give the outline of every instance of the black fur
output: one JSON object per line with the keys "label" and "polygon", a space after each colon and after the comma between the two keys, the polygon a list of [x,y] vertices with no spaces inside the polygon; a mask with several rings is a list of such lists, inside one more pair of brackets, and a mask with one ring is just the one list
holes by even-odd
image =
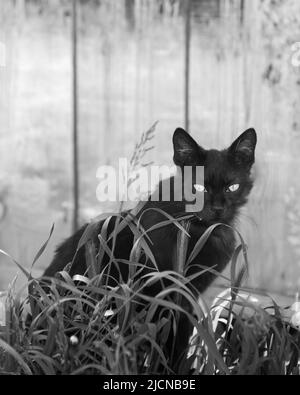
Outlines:
{"label": "black fur", "polygon": [[[190,239],[188,249],[188,256],[198,240],[210,225],[218,223],[233,225],[240,207],[245,204],[252,186],[250,171],[254,161],[254,154],[256,143],[256,134],[254,129],[248,129],[227,149],[221,151],[215,150],[207,150],[201,147],[182,129],[177,129],[173,135],[174,155],[174,163],[181,168],[185,166],[204,166],[204,183],[207,190],[204,194],[204,207],[202,211],[196,213],[190,225]],[[217,227],[212,234],[198,256],[193,260],[192,265],[187,271],[188,276],[200,270],[198,265],[202,267],[212,267],[219,272],[223,270],[231,258],[235,247],[235,238],[232,230],[227,227]],[[153,231],[149,235],[152,241],[149,245],[155,258],[160,271],[174,269],[174,258],[176,250],[178,229],[174,225],[170,225]],[[158,212],[148,209],[159,208],[177,218],[184,213],[186,201],[174,201],[174,186],[172,182],[170,202],[162,201],[147,201],[141,212],[142,216],[141,223],[145,230],[166,219]],[[52,276],[72,261],[78,242],[84,231],[85,226],[64,242],[57,250],[54,260],[45,272],[45,276]],[[132,232],[126,227],[118,236],[115,251],[115,259],[128,259],[130,254],[133,240]],[[187,319],[181,319],[178,327],[180,343],[175,349],[178,357],[186,346],[192,329]],[[191,285],[201,294],[211,283],[216,276],[211,272],[207,272],[194,280]],[[84,249],[80,249],[71,269],[71,274],[79,273],[83,274],[86,270],[85,256]],[[230,192],[228,187],[237,183],[239,187],[236,191]],[[127,276],[127,268],[120,268],[122,272]],[[99,222],[99,232],[103,223]],[[111,232],[113,228],[113,222],[110,227]],[[163,184],[161,183],[158,192]]]}

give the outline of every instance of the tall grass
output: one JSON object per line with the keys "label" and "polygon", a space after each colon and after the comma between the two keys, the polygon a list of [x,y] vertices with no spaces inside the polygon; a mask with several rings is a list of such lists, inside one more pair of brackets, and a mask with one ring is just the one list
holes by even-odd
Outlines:
{"label": "tall grass", "polygon": [[[232,259],[228,290],[221,293],[209,309],[201,298],[197,298],[188,285],[191,279],[184,276],[184,263],[192,258],[186,255],[188,219],[179,220],[170,218],[161,225],[166,226],[172,223],[179,227],[177,271],[158,272],[155,260],[146,242],[147,234],[140,229],[135,212],[131,214],[130,228],[135,238],[129,260],[120,262],[114,258],[113,244],[108,242],[117,235],[129,221],[128,217],[108,216],[98,237],[100,248],[98,254],[93,239],[93,226],[89,227],[79,245],[85,245],[88,268],[85,275],[69,276],[70,264],[54,278],[33,279],[30,272],[23,270],[28,279],[26,297],[23,290],[16,291],[14,285],[10,287],[6,300],[6,324],[2,327],[0,341],[0,373],[22,374],[172,374],[171,354],[166,354],[165,345],[171,333],[176,333],[178,313],[183,313],[195,328],[190,344],[189,355],[182,359],[177,374],[299,374],[299,332],[291,328],[276,303],[271,301],[270,306],[263,309],[255,302],[244,289],[241,295],[241,281],[244,269],[237,271],[238,255],[243,251],[246,259],[246,248],[242,239]],[[125,279],[120,276],[115,284],[110,280],[111,267],[120,263],[128,266],[129,276]],[[163,281],[168,284],[152,297],[144,291],[148,287]],[[140,258],[145,254],[153,264],[153,269],[144,275]],[[208,228],[195,247],[198,251],[203,247],[213,228]],[[112,233],[107,232],[108,223],[118,217]],[[104,255],[103,251],[110,256],[110,262],[103,267],[101,261]],[[46,247],[47,241],[34,260],[34,264]]]}

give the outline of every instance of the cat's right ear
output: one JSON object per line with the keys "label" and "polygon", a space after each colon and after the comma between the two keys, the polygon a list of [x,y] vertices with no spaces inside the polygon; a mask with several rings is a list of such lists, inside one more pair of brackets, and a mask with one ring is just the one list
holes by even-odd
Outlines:
{"label": "cat's right ear", "polygon": [[173,138],[174,155],[173,157],[174,163],[178,166],[191,166],[197,164],[199,160],[200,147],[195,141],[185,130],[181,128],[177,128],[174,133]]}

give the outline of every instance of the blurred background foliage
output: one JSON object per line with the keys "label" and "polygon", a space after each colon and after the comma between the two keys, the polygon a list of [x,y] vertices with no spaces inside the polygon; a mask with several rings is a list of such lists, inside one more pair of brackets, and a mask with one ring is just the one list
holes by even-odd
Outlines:
{"label": "blurred background foliage", "polygon": [[[300,2],[296,0],[192,0],[191,5],[190,82],[189,132],[205,147],[225,147],[245,129],[253,125],[258,133],[257,163],[255,168],[256,182],[249,204],[237,225],[248,244],[251,269],[249,284],[269,290],[293,294],[300,286],[300,179],[298,175],[300,143],[300,68],[292,64],[293,44],[300,41]],[[5,46],[5,62],[0,68],[0,246],[25,265],[29,265],[35,253],[46,238],[53,222],[57,225],[49,247],[36,270],[39,275],[51,258],[55,244],[70,234],[72,226],[72,147],[71,0],[0,0],[0,40]],[[78,4],[78,110],[80,197],[80,221],[84,222],[99,213],[113,209],[112,204],[100,204],[96,198],[96,171],[99,165],[116,163],[118,157],[130,157],[138,137],[157,120],[155,148],[150,155],[155,164],[172,164],[171,136],[176,127],[185,125],[185,108],[186,0],[80,0]],[[4,289],[16,273],[15,265],[0,257],[0,287]]]}

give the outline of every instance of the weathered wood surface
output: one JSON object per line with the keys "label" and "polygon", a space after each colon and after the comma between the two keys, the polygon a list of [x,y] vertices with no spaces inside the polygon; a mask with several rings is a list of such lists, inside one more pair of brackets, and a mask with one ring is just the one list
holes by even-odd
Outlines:
{"label": "weathered wood surface", "polygon": [[[300,284],[300,214],[298,165],[299,139],[299,92],[300,70],[291,65],[291,43],[300,40],[299,20],[300,3],[296,1],[277,2],[271,6],[271,1],[228,1],[219,2],[194,2],[191,30],[190,77],[190,131],[205,147],[226,145],[242,131],[251,125],[257,129],[259,141],[257,153],[256,183],[250,202],[238,225],[248,245],[251,268],[250,283],[266,288],[295,290]],[[70,233],[72,219],[71,96],[71,33],[70,10],[58,0],[41,7],[21,0],[0,3],[0,40],[6,47],[6,66],[0,68],[0,199],[9,209],[0,223],[0,246],[27,266],[50,230],[52,222],[56,223],[55,234],[39,268],[46,265],[58,240]],[[157,163],[171,163],[171,137],[175,127],[184,125],[185,26],[181,1],[103,0],[97,9],[88,3],[79,7],[78,14],[78,79],[80,183],[82,217],[88,218],[101,211],[112,209],[111,205],[101,206],[96,200],[96,169],[101,164],[115,163],[118,157],[130,155],[137,137],[159,119],[152,158]],[[1,258],[0,286],[5,286],[15,272],[15,268]]]}

